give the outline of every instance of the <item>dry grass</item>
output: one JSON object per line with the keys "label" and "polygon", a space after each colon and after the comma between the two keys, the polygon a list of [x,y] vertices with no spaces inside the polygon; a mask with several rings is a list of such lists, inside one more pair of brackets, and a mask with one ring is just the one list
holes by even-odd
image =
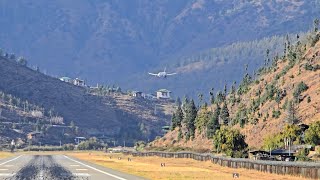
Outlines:
{"label": "dry grass", "polygon": [[[171,158],[149,157],[137,157],[127,156],[120,154],[108,154],[101,152],[71,152],[66,154],[86,161],[88,161],[97,164],[120,171],[131,174],[143,177],[150,179],[173,179],[177,180],[181,179],[185,180],[190,179],[213,179],[222,180],[232,179],[232,173],[236,172],[240,174],[240,178],[244,180],[250,180],[254,179],[265,180],[277,180],[281,179],[294,180],[302,179],[303,178],[288,176],[283,176],[272,174],[265,173],[252,170],[242,169],[235,169],[224,167],[214,164],[210,162],[201,162],[190,159],[177,159]],[[161,167],[159,163],[166,163],[166,167]],[[128,157],[132,158],[132,162],[128,162]],[[118,160],[118,156],[122,158],[121,160]]]}
{"label": "dry grass", "polygon": [[2,159],[14,156],[16,154],[9,152],[0,151],[0,159]]}

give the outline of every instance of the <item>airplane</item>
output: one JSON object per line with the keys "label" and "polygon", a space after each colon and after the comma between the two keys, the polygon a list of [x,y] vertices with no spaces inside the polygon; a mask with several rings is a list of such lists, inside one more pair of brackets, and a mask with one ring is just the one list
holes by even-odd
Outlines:
{"label": "airplane", "polygon": [[175,75],[178,73],[167,73],[166,71],[166,67],[163,72],[160,72],[156,74],[154,73],[147,73],[150,75],[157,76],[155,77],[159,77],[162,78],[160,77],[167,78],[165,77]]}

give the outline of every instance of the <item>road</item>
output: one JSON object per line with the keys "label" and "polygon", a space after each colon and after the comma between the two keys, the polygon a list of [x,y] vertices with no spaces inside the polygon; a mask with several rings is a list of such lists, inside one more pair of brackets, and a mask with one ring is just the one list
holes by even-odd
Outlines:
{"label": "road", "polygon": [[0,161],[0,180],[110,180],[139,180],[143,178],[120,172],[87,162],[81,161],[77,159],[63,155],[22,155],[14,157],[8,159],[4,159]]}

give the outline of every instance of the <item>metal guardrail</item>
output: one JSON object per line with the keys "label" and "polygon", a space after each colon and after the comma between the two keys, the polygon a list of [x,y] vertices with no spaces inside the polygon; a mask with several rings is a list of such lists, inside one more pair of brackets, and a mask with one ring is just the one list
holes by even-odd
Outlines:
{"label": "metal guardrail", "polygon": [[215,156],[211,154],[202,154],[190,152],[164,152],[152,151],[150,152],[127,152],[124,154],[129,154],[135,156],[147,157],[148,156],[156,156],[166,158],[189,158],[200,161],[211,161],[212,163],[220,165],[225,167],[236,168],[242,168],[260,171],[263,172],[272,173],[282,175],[286,175],[299,176],[305,178],[320,179],[320,163],[310,162],[294,162],[272,161],[255,160],[240,158],[231,158]]}

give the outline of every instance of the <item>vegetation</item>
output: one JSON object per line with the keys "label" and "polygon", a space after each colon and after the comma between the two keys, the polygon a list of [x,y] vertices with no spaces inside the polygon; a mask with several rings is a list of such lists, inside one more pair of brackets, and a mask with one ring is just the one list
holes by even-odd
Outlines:
{"label": "vegetation", "polygon": [[305,142],[309,144],[312,144],[314,146],[319,144],[320,140],[320,121],[316,121],[316,122],[311,124],[310,127],[306,130],[305,135]]}
{"label": "vegetation", "polygon": [[300,82],[295,89],[293,93],[294,99],[295,97],[295,101],[299,103],[301,101],[300,97],[301,93],[307,90],[308,88],[308,87],[304,82]]}
{"label": "vegetation", "polygon": [[220,129],[216,131],[214,136],[213,139],[215,151],[219,153],[222,152],[229,156],[234,157],[238,157],[238,158],[247,156],[246,152],[248,146],[245,141],[245,136],[241,134],[239,130],[233,129],[224,126],[220,128]]}
{"label": "vegetation", "polygon": [[106,148],[108,146],[107,144],[103,144],[99,142],[98,142],[96,138],[90,138],[89,140],[81,142],[77,147],[79,150],[97,150],[102,148]]}

